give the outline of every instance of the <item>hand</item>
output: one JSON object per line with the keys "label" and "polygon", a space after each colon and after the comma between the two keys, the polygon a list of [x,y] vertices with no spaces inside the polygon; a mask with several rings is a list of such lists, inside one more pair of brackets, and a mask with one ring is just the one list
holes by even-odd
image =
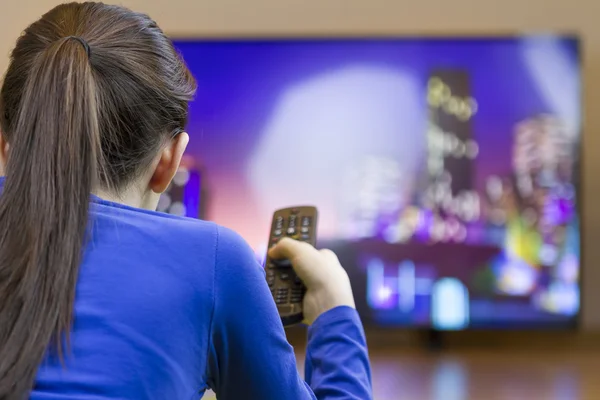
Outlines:
{"label": "hand", "polygon": [[273,259],[289,259],[297,275],[304,283],[307,289],[303,304],[304,323],[310,325],[322,314],[329,310],[339,306],[347,306],[355,308],[352,290],[347,273],[341,265],[335,253],[328,249],[318,250],[306,243],[287,238],[283,238],[277,245],[270,249],[269,256]]}

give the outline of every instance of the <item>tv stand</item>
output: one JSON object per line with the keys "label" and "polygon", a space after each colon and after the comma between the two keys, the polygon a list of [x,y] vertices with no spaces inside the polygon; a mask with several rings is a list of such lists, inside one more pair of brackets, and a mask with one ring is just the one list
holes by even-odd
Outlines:
{"label": "tv stand", "polygon": [[431,328],[425,331],[424,340],[424,344],[426,349],[431,352],[440,352],[446,348],[445,337],[444,333],[445,332]]}

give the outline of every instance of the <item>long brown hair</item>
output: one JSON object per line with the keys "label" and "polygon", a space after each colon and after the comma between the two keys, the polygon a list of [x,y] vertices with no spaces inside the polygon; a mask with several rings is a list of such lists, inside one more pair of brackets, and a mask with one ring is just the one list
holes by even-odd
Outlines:
{"label": "long brown hair", "polygon": [[63,357],[71,327],[76,283],[88,225],[88,205],[92,191],[99,189],[118,192],[129,185],[149,166],[164,144],[186,124],[188,104],[195,90],[194,80],[167,38],[150,17],[120,7],[98,3],[72,3],[58,6],[27,28],[18,40],[0,92],[0,131],[9,146],[4,187],[0,200],[0,399],[21,399],[26,397],[33,384],[37,370],[47,351],[56,351]]}

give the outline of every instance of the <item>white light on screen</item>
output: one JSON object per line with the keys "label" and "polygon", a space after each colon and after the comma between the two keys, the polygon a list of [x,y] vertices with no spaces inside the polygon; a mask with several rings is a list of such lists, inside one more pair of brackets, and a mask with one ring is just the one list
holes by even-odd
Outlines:
{"label": "white light on screen", "polygon": [[506,260],[502,262],[498,279],[498,289],[503,293],[511,295],[520,296],[527,295],[534,289],[538,276],[538,270],[516,256],[508,255]]}
{"label": "white light on screen", "polygon": [[445,330],[460,330],[467,327],[470,319],[469,298],[469,294],[467,289],[462,282],[454,278],[443,278],[435,283],[432,293],[432,307],[431,311],[432,323],[436,329]]}
{"label": "white light on screen", "polygon": [[571,135],[570,139],[575,139],[574,135],[578,135],[581,125],[581,80],[579,68],[576,61],[563,47],[559,39],[551,37],[540,37],[523,40],[522,51],[524,60],[532,78],[537,85],[538,90],[554,114],[560,118],[566,125],[567,133]]}
{"label": "white light on screen", "polygon": [[487,179],[486,184],[486,190],[489,197],[491,201],[495,202],[500,200],[503,193],[503,185],[502,181],[498,176],[492,175]]}
{"label": "white light on screen", "polygon": [[343,233],[341,216],[349,213],[343,209],[347,195],[342,192],[342,184],[353,166],[368,156],[390,160],[401,160],[401,175],[409,177],[415,176],[425,155],[426,137],[421,133],[425,130],[426,110],[423,104],[425,94],[421,82],[412,75],[401,70],[373,65],[354,65],[316,75],[287,88],[281,95],[262,134],[248,165],[247,178],[264,218],[268,218],[274,209],[293,204],[313,204],[321,209],[320,224],[320,237],[337,236]]}
{"label": "white light on screen", "polygon": [[415,304],[415,266],[413,262],[409,261],[403,261],[398,268],[398,292],[400,296],[399,307],[402,312],[407,313],[413,311]]}
{"label": "white light on screen", "polygon": [[382,262],[378,259],[374,259],[369,262],[367,269],[367,301],[371,307],[377,308],[388,298],[382,299],[381,295],[386,293],[381,293],[381,288],[384,287],[384,266]]}
{"label": "white light on screen", "polygon": [[381,302],[385,302],[389,299],[392,294],[392,292],[390,288],[386,286],[381,286],[383,287],[378,288],[377,293],[378,300]]}

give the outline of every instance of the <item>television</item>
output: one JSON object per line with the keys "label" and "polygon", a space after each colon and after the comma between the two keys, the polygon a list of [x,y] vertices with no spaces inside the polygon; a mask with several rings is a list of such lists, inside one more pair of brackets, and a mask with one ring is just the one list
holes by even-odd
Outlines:
{"label": "television", "polygon": [[161,207],[186,215],[211,220],[238,231],[255,250],[258,260],[264,259],[272,214],[276,209],[296,205],[315,205],[319,210],[318,246],[334,249],[351,278],[359,312],[367,325],[458,330],[473,328],[570,328],[576,325],[580,307],[580,207],[581,72],[579,42],[574,36],[508,36],[472,38],[288,38],[175,40],[175,45],[199,83],[196,99],[191,103],[188,130],[191,137],[178,193],[181,201],[167,200]]}

